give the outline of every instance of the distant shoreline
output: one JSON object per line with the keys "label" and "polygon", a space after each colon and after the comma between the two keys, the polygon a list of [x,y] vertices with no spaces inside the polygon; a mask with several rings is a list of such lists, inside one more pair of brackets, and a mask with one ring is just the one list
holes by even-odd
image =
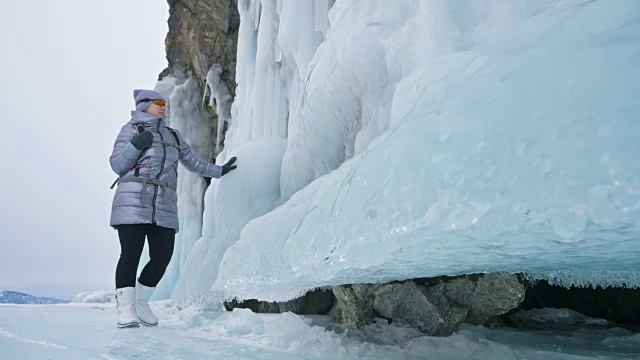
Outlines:
{"label": "distant shoreline", "polygon": [[11,290],[0,291],[0,304],[32,305],[43,305],[60,304],[64,304],[72,301],[58,298],[50,297],[38,296],[22,292]]}

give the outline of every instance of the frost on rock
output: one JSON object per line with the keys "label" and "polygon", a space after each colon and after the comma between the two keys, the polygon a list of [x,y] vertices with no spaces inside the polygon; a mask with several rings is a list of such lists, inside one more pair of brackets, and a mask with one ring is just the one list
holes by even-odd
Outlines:
{"label": "frost on rock", "polygon": [[214,64],[207,73],[206,80],[205,90],[203,94],[203,104],[207,93],[206,89],[210,90],[210,96],[208,105],[211,107],[215,107],[218,121],[217,123],[216,146],[216,153],[220,152],[219,146],[220,147],[222,135],[225,124],[230,122],[231,118],[231,107],[233,100],[230,91],[224,82],[220,80],[220,75],[222,72],[222,68],[219,64]]}

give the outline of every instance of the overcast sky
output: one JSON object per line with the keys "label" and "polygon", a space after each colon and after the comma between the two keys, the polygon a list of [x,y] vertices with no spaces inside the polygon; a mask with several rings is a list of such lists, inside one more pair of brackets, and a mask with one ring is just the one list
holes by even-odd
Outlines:
{"label": "overcast sky", "polygon": [[4,2],[0,14],[0,96],[1,116],[0,144],[2,169],[0,179],[0,290],[18,290],[41,295],[70,297],[83,290],[106,290],[114,288],[114,273],[119,254],[118,233],[109,226],[110,206],[114,190],[108,188],[117,176],[110,169],[108,160],[114,140],[121,126],[129,120],[133,106],[132,89],[137,88],[153,88],[160,72],[167,66],[163,42],[167,33],[168,6],[165,0],[113,0],[105,2],[82,0],[23,0]]}

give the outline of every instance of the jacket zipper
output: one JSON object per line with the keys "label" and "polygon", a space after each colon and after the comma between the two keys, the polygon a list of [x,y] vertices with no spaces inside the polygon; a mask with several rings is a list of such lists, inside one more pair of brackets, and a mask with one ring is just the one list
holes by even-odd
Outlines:
{"label": "jacket zipper", "polygon": [[[166,159],[166,148],[164,144],[164,140],[162,134],[160,130],[160,122],[158,122],[157,129],[159,134],[163,149],[163,159],[162,159],[160,171],[157,176],[155,180],[159,180],[164,170]],[[155,185],[154,195],[152,205],[152,224],[157,225],[156,218],[155,220],[156,212],[156,203],[158,192],[159,186]],[[166,194],[163,195],[166,196]]]}

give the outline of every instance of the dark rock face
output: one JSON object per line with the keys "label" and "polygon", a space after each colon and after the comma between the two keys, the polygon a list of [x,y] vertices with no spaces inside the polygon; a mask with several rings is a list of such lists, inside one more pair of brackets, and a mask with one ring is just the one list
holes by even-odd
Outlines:
{"label": "dark rock face", "polygon": [[289,311],[298,314],[324,314],[328,313],[349,327],[357,328],[374,322],[375,318],[385,318],[390,321],[407,324],[428,334],[442,336],[449,335],[462,323],[482,324],[517,307],[524,299],[525,287],[518,276],[498,273],[450,278],[447,277],[411,280],[377,285],[359,284],[336,286],[331,291],[321,290],[311,292],[302,297],[284,303],[266,302],[256,300],[234,301],[224,303],[228,311],[234,308],[248,308],[255,312],[264,313],[277,313]]}
{"label": "dark rock face", "polygon": [[[201,93],[205,93],[206,76],[210,68],[215,65],[221,69],[219,76],[221,82],[226,85],[230,95],[230,103],[235,95],[235,77],[236,72],[238,35],[240,20],[237,0],[167,0],[170,6],[168,23],[169,31],[165,40],[166,57],[170,67],[159,74],[159,80],[171,74],[182,82],[191,77],[195,79],[200,89]],[[213,125],[213,134],[217,133],[218,122],[216,104],[211,107],[205,107],[211,118]],[[214,159],[217,153],[205,154],[204,158]],[[223,129],[223,138],[219,141],[224,142],[225,125]]]}
{"label": "dark rock face", "polygon": [[277,313],[290,312],[302,315],[321,314],[327,314],[333,305],[335,298],[330,290],[317,290],[309,292],[303,296],[289,301],[280,303],[276,302],[269,302],[254,300],[239,301],[235,300],[224,303],[226,309],[231,310],[235,308],[247,308],[257,313]]}
{"label": "dark rock face", "polygon": [[162,73],[161,77],[170,73],[175,75],[180,74],[193,74],[203,89],[207,72],[213,64],[219,64],[222,68],[221,80],[226,83],[232,94],[235,94],[235,78],[238,34],[240,20],[238,10],[237,0],[168,0],[170,8],[170,14],[168,22],[169,28],[165,44],[169,70]]}
{"label": "dark rock face", "polygon": [[564,308],[559,309],[549,308],[543,308],[539,309],[525,310],[519,309],[503,316],[506,323],[511,327],[536,330],[574,331],[578,329],[608,329],[620,326],[603,319],[590,317],[570,309]]}
{"label": "dark rock face", "polygon": [[493,317],[504,314],[518,306],[524,299],[525,287],[516,275],[497,273],[483,275],[452,278],[441,278],[423,285],[418,281],[395,282],[382,285],[356,285],[335,287],[334,290],[340,310],[334,310],[334,315],[350,326],[360,326],[372,322],[377,315],[395,322],[402,322],[431,335],[444,336],[449,335],[462,323],[483,324]]}
{"label": "dark rock face", "polygon": [[538,308],[562,308],[571,309],[588,316],[598,318],[606,319],[619,324],[632,325],[640,325],[640,289],[612,288],[583,288],[573,287],[567,288],[551,285],[544,280],[533,284],[527,289],[525,301],[521,304],[521,309],[526,310]]}
{"label": "dark rock face", "polygon": [[353,285],[337,286],[333,288],[333,293],[337,300],[336,305],[332,310],[332,316],[346,324],[347,326],[357,328],[372,322],[374,318],[379,316],[375,312],[373,304],[375,299],[374,291],[381,285],[355,284]]}
{"label": "dark rock face", "polygon": [[427,288],[409,281],[401,283],[385,285],[377,290],[373,307],[383,316],[394,321],[406,323],[426,333],[434,335],[446,335],[452,332],[465,318],[467,311],[464,307],[447,300],[442,288]]}

